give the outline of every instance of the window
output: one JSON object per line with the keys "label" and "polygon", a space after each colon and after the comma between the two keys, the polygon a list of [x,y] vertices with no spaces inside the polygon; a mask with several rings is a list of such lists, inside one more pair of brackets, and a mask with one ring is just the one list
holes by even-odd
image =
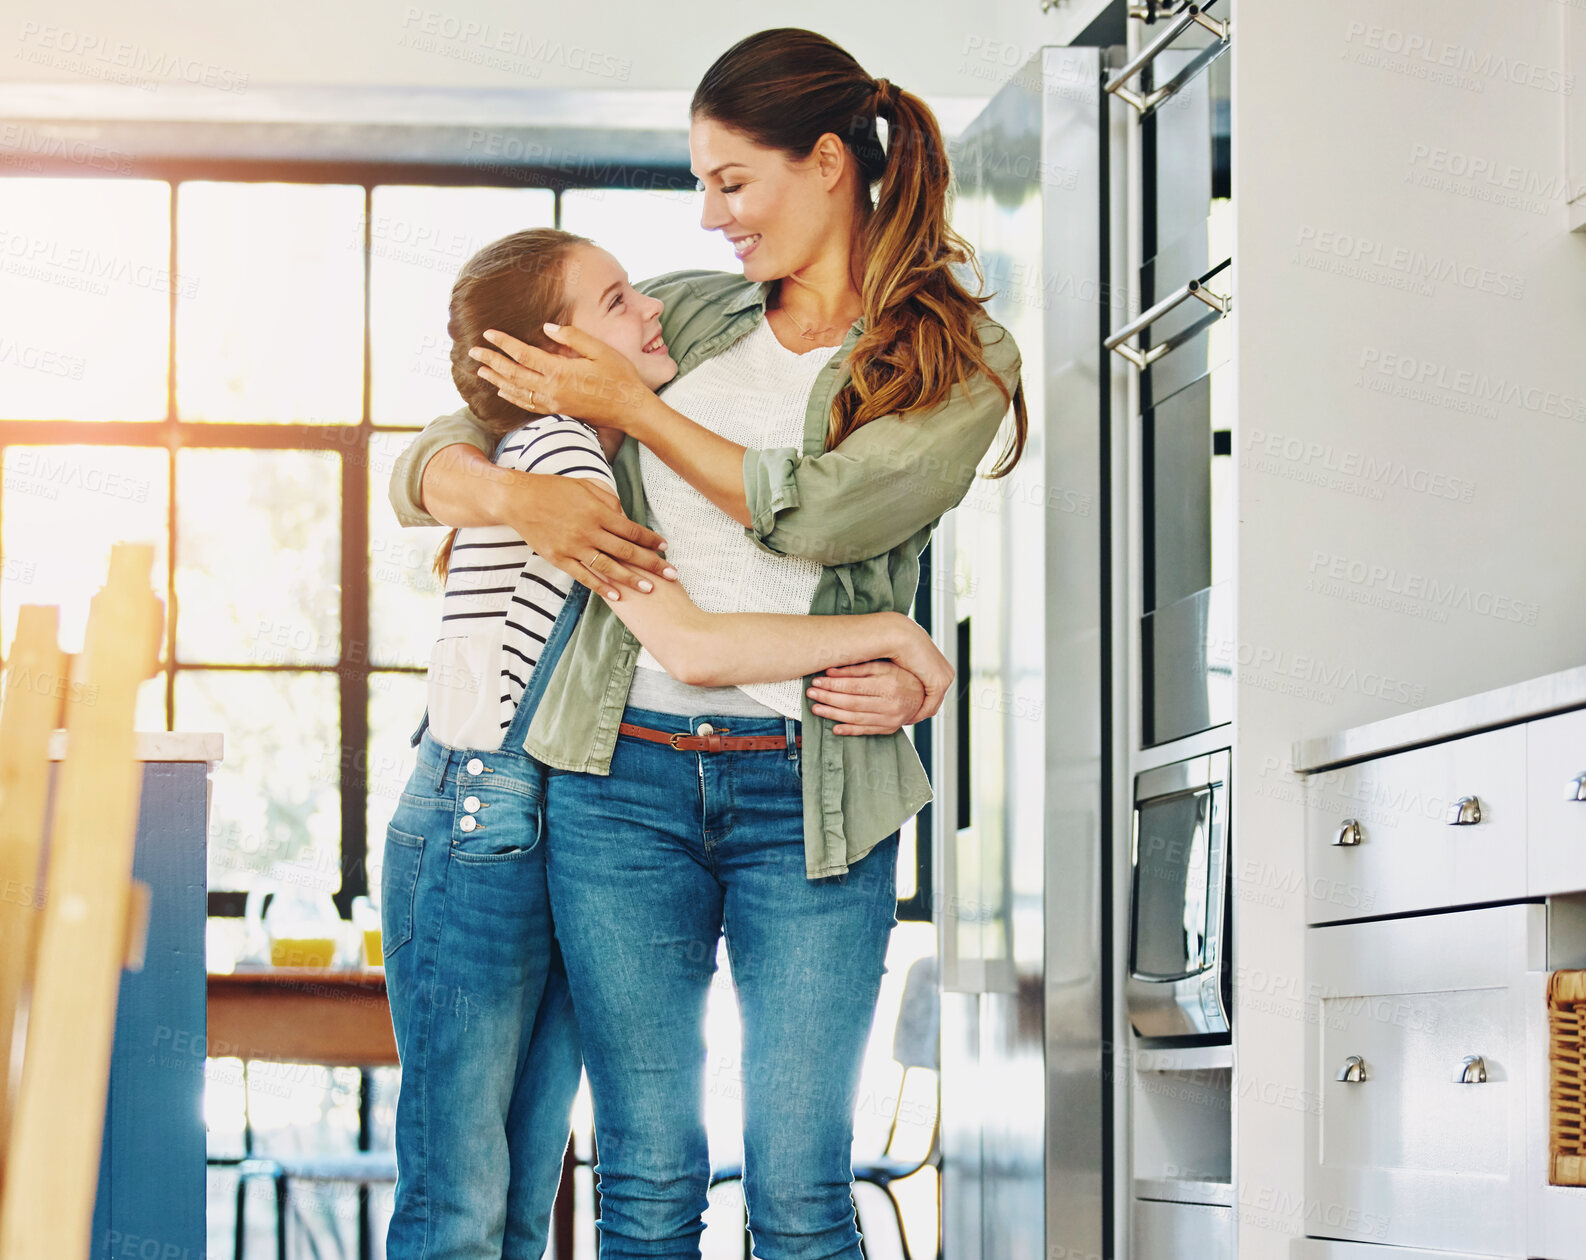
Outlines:
{"label": "window", "polygon": [[0,186],[0,652],[8,652],[20,603],[60,604],[64,648],[80,649],[89,596],[102,584],[113,540],[152,539],[167,617],[161,673],[141,688],[139,729],[224,730],[227,741],[212,793],[209,881],[212,914],[240,915],[247,891],[262,879],[289,878],[333,893],[344,914],[379,866],[385,827],[412,762],[408,736],[419,721],[438,584],[430,565],[442,531],[399,528],[386,500],[390,468],[416,428],[461,404],[450,376],[446,302],[458,267],[483,244],[521,227],[563,225],[608,245],[636,279],[678,267],[735,267],[726,243],[700,232],[692,180],[677,171],[667,190],[460,183],[477,176],[450,169],[289,167],[173,168],[165,178],[5,177]]}

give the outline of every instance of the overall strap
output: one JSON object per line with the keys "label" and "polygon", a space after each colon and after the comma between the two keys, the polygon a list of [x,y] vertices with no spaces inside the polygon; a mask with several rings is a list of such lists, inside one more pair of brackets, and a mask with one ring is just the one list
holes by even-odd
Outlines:
{"label": "overall strap", "polygon": [[526,688],[516,707],[513,718],[500,747],[504,751],[522,753],[530,724],[552,674],[570,639],[575,625],[585,606],[589,595],[589,588],[575,581],[528,678]]}
{"label": "overall strap", "polygon": [[[553,669],[587,600],[588,588],[575,582],[564,606],[548,637],[547,642],[530,677],[527,688],[516,709],[513,722],[504,736],[500,749],[522,752],[528,728]],[[502,449],[528,425],[521,425],[499,438],[492,455],[492,462],[499,463]],[[420,722],[410,738],[410,745],[416,748],[429,724],[427,705]]]}

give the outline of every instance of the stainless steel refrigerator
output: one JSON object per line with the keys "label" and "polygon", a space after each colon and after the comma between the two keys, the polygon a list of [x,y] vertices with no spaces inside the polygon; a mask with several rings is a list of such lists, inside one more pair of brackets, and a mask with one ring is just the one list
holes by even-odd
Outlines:
{"label": "stainless steel refrigerator", "polygon": [[[1213,205],[1227,194],[1227,69],[1210,69],[1227,37],[1141,9],[1131,47],[1160,46],[1128,58],[1122,5],[1074,46],[1039,50],[954,143],[955,228],[975,245],[993,299],[987,308],[1019,341],[1031,428],[1024,458],[1010,478],[979,481],[932,541],[932,626],[940,644],[957,658],[959,688],[936,725],[931,750],[937,796],[931,819],[942,986],[943,1254],[950,1260],[1093,1260],[1128,1255],[1135,1193],[1128,1146],[1133,1042],[1122,997],[1127,960],[1133,777],[1143,760],[1165,760],[1180,739],[1203,742],[1227,719],[1227,677],[1210,650],[1226,591],[1213,558],[1215,460],[1228,452],[1206,396],[1221,349],[1208,329],[1227,312],[1208,297],[1218,289]],[[1190,1254],[1164,1237],[1149,1242],[1150,1254]]]}

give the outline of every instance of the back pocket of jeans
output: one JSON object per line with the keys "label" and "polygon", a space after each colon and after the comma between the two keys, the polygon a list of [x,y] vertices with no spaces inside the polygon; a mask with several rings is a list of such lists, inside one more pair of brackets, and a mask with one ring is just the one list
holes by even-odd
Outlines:
{"label": "back pocket of jeans", "polygon": [[415,900],[423,847],[422,837],[387,826],[381,884],[382,953],[387,959],[410,939],[413,933]]}

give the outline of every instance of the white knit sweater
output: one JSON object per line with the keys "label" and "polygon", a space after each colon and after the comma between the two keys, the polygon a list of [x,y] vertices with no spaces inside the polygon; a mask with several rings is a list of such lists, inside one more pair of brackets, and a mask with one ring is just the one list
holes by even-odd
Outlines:
{"label": "white knit sweater", "polygon": [[[668,541],[667,556],[689,596],[706,612],[808,613],[822,568],[817,561],[768,553],[750,541],[739,524],[645,448],[640,448],[641,474],[653,528]],[[806,411],[812,387],[837,347],[819,347],[800,354],[779,343],[768,321],[762,320],[750,333],[664,390],[665,400],[672,408],[723,437],[749,448],[802,447]],[[785,681],[741,686],[738,690],[788,718],[802,718],[802,675]],[[640,649],[638,668],[665,672],[650,652]],[[702,695],[695,713],[712,711]],[[661,694],[641,686],[639,696]],[[682,697],[676,686],[667,690]]]}

